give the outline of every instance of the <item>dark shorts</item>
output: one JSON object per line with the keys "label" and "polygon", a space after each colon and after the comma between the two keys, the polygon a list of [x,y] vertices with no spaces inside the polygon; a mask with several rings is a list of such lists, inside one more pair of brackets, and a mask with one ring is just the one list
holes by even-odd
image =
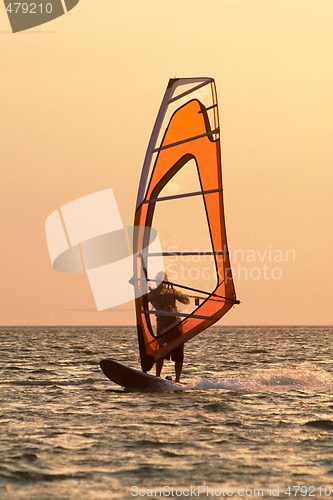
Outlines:
{"label": "dark shorts", "polygon": [[[170,361],[170,357],[173,362],[182,362],[184,358],[184,346],[182,343],[182,345],[176,348],[168,354],[167,355],[162,358]],[[163,330],[163,329],[168,327],[170,322],[167,319],[159,317],[157,320],[157,337]],[[177,334],[178,327],[174,329]],[[175,321],[173,317],[171,324]],[[180,334],[180,329],[179,332]]]}
{"label": "dark shorts", "polygon": [[163,358],[163,359],[170,360],[170,359],[175,362],[182,362],[184,358],[184,345],[182,345],[176,348]]}

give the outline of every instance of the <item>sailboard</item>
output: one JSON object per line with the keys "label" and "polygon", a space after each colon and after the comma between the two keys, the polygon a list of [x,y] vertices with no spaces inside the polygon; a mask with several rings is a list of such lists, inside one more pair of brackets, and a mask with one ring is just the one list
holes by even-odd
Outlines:
{"label": "sailboard", "polygon": [[108,379],[120,386],[124,387],[128,391],[150,392],[173,391],[182,390],[181,385],[170,380],[160,378],[126,366],[110,359],[105,359],[100,362],[101,369]]}
{"label": "sailboard", "polygon": [[[220,133],[216,87],[212,77],[170,79],[152,133],[145,158],[139,186],[134,220],[133,257],[135,301],[138,340],[142,372],[148,373],[155,363],[221,319],[238,302],[236,295],[231,269],[227,241],[223,200]],[[162,258],[163,272],[167,275],[168,285],[186,295],[189,303],[177,303],[177,309],[166,310],[153,308],[147,292],[158,285],[156,278],[156,262],[160,263]],[[149,245],[152,231],[157,231],[162,251],[149,251]],[[174,319],[167,322],[168,326],[157,333],[156,319],[163,316]]]}

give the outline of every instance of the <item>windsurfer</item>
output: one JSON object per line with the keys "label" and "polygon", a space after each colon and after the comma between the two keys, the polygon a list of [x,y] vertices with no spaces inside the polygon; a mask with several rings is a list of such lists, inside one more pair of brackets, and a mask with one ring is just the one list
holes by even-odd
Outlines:
{"label": "windsurfer", "polygon": [[[175,312],[177,311],[176,302],[177,300],[185,304],[189,304],[189,298],[184,294],[178,290],[175,290],[173,286],[169,281],[167,275],[162,271],[156,275],[156,280],[159,284],[155,289],[151,289],[148,295],[148,299],[151,303],[156,311],[157,335],[158,336],[162,334],[164,329],[177,321],[178,323],[176,328],[180,328],[179,322],[179,318],[175,316],[169,316],[159,315],[157,311]],[[156,362],[156,376],[160,376],[164,363],[164,359],[173,359],[175,366],[176,382],[179,382],[182,371],[184,356],[184,344],[176,348],[170,353]]]}

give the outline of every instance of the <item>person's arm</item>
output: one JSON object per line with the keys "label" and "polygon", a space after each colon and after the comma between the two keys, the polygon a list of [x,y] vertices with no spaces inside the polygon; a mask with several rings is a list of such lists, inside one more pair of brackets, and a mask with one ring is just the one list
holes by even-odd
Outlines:
{"label": "person's arm", "polygon": [[156,294],[155,289],[148,291],[148,300],[152,305],[155,310],[158,309],[156,301]]}
{"label": "person's arm", "polygon": [[190,302],[189,298],[184,294],[178,290],[174,290],[176,299],[184,304],[189,304]]}

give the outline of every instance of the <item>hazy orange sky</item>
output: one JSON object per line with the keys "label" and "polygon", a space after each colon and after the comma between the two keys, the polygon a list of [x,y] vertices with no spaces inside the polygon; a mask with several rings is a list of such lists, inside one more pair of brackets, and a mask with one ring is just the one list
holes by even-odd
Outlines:
{"label": "hazy orange sky", "polygon": [[44,227],[46,217],[63,204],[90,193],[112,186],[125,224],[132,224],[138,183],[148,141],[169,77],[212,76],[216,81],[220,110],[226,221],[237,294],[242,303],[229,312],[221,324],[333,324],[332,226],[333,106],[333,2],[329,0],[162,0],[131,0],[124,2],[82,0],[71,12],[49,23],[22,33],[12,34],[4,8],[0,7],[1,78],[0,84],[1,136],[1,278],[0,321],[1,325],[104,324],[135,324],[133,302],[102,312],[96,311],[86,276],[59,273],[52,269],[47,250]]}

